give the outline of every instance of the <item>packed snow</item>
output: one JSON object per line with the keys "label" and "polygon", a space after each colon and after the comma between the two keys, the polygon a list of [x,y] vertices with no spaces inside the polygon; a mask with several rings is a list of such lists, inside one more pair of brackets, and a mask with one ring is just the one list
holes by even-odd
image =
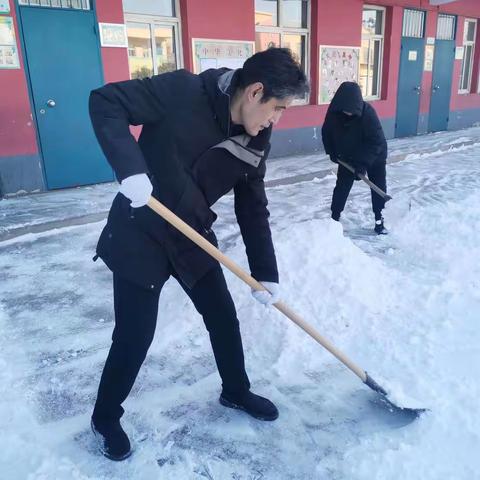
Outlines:
{"label": "packed snow", "polygon": [[[317,343],[275,309],[262,307],[252,299],[249,288],[227,271],[226,276],[238,310],[252,390],[271,398],[281,410],[279,420],[265,424],[218,404],[219,380],[203,322],[175,281],[170,279],[161,295],[156,337],[126,406],[122,422],[134,445],[134,455],[124,462],[112,463],[98,453],[88,424],[103,363],[107,355],[113,323],[110,273],[103,264],[90,261],[103,222],[20,237],[0,243],[0,426],[3,440],[0,455],[1,479],[196,479],[461,480],[480,480],[480,332],[480,147],[474,144],[454,151],[427,156],[412,156],[387,168],[391,196],[385,212],[389,236],[374,236],[369,189],[361,182],[355,182],[341,225],[329,219],[329,203],[336,176],[332,173],[324,178],[268,188],[271,221],[281,280],[282,300],[389,391],[390,397],[401,405],[429,408],[416,422],[401,426],[394,416],[374,402],[375,394]],[[223,251],[246,268],[245,250],[234,219],[231,197],[225,197],[214,208],[220,217],[215,228]],[[408,151],[415,152],[415,139],[409,139]]]}

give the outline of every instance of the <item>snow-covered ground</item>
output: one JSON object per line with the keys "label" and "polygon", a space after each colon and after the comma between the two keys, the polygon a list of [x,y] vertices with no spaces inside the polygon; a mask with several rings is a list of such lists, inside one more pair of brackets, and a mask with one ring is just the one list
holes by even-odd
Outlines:
{"label": "snow-covered ground", "polygon": [[[244,340],[247,365],[254,391],[269,396],[280,408],[280,418],[274,423],[263,423],[218,405],[219,381],[203,322],[173,279],[163,290],[155,341],[126,406],[123,424],[136,448],[133,457],[117,465],[97,454],[88,423],[101,369],[107,354],[113,322],[110,272],[99,262],[90,261],[103,222],[21,237],[0,243],[0,425],[3,440],[0,452],[1,479],[189,479],[466,480],[480,479],[480,234],[480,146],[472,145],[447,153],[415,154],[417,138],[401,144],[412,156],[387,168],[390,191],[394,198],[384,211],[391,234],[382,238],[370,234],[373,226],[369,192],[361,182],[355,182],[341,226],[329,219],[329,204],[335,176],[268,189],[273,230],[284,301],[383,385],[400,404],[430,408],[413,424],[399,428],[394,418],[372,402],[374,394],[307,335],[273,309],[264,309],[251,298],[249,289],[227,271],[226,276],[236,303]],[[244,249],[233,217],[231,197],[226,197],[215,208],[220,218],[216,227],[221,249],[245,267]]]}

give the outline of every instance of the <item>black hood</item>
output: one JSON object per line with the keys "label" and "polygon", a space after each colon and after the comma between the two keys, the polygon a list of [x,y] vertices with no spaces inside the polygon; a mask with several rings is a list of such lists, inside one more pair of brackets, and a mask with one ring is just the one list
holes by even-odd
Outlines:
{"label": "black hood", "polygon": [[340,86],[334,96],[329,107],[329,111],[334,112],[349,112],[357,116],[362,116],[364,103],[360,87],[356,82],[343,82]]}

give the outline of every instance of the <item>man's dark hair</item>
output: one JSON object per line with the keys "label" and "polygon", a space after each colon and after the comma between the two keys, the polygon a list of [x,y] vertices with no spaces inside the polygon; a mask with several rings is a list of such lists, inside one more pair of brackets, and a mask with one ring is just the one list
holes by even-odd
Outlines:
{"label": "man's dark hair", "polygon": [[283,99],[290,96],[297,97],[303,97],[309,90],[308,81],[301,67],[294,58],[289,48],[272,48],[259,52],[247,59],[239,73],[239,87],[244,88],[254,83],[259,82],[263,84],[264,90],[262,98],[262,102],[266,102],[272,98]]}

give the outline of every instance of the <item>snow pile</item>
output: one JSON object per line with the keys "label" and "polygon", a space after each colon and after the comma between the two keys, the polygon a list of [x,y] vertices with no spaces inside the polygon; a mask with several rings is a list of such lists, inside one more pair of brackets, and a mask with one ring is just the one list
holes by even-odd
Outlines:
{"label": "snow pile", "polygon": [[[443,155],[447,153],[459,152],[471,149],[473,147],[478,147],[480,143],[473,143],[471,144],[463,144],[456,146],[450,146],[447,152],[443,149],[439,149],[424,153],[411,153],[406,155],[405,159],[406,161],[419,160],[425,159],[431,157],[435,157]],[[460,142],[453,142],[453,145],[458,145],[456,144]]]}
{"label": "snow pile", "polygon": [[[392,238],[399,249],[394,257],[394,269],[402,268],[411,279],[409,285],[398,285],[397,295],[402,296],[408,309],[405,316],[396,315],[388,319],[390,333],[413,321],[417,325],[407,338],[408,327],[395,336],[393,348],[397,350],[397,361],[390,363],[391,352],[386,351],[381,370],[391,373],[392,378],[404,378],[404,388],[413,390],[431,411],[423,416],[417,423],[400,430],[365,438],[357,445],[346,449],[343,462],[331,464],[328,459],[320,464],[318,472],[327,466],[335,471],[338,478],[371,479],[390,479],[407,478],[411,480],[449,478],[457,480],[479,478],[480,419],[478,406],[480,369],[479,323],[480,301],[480,240],[478,234],[480,227],[480,195],[477,193],[463,201],[414,210],[396,226]],[[401,373],[404,368],[408,368],[409,378]],[[389,337],[389,330],[384,331],[385,340]]]}

